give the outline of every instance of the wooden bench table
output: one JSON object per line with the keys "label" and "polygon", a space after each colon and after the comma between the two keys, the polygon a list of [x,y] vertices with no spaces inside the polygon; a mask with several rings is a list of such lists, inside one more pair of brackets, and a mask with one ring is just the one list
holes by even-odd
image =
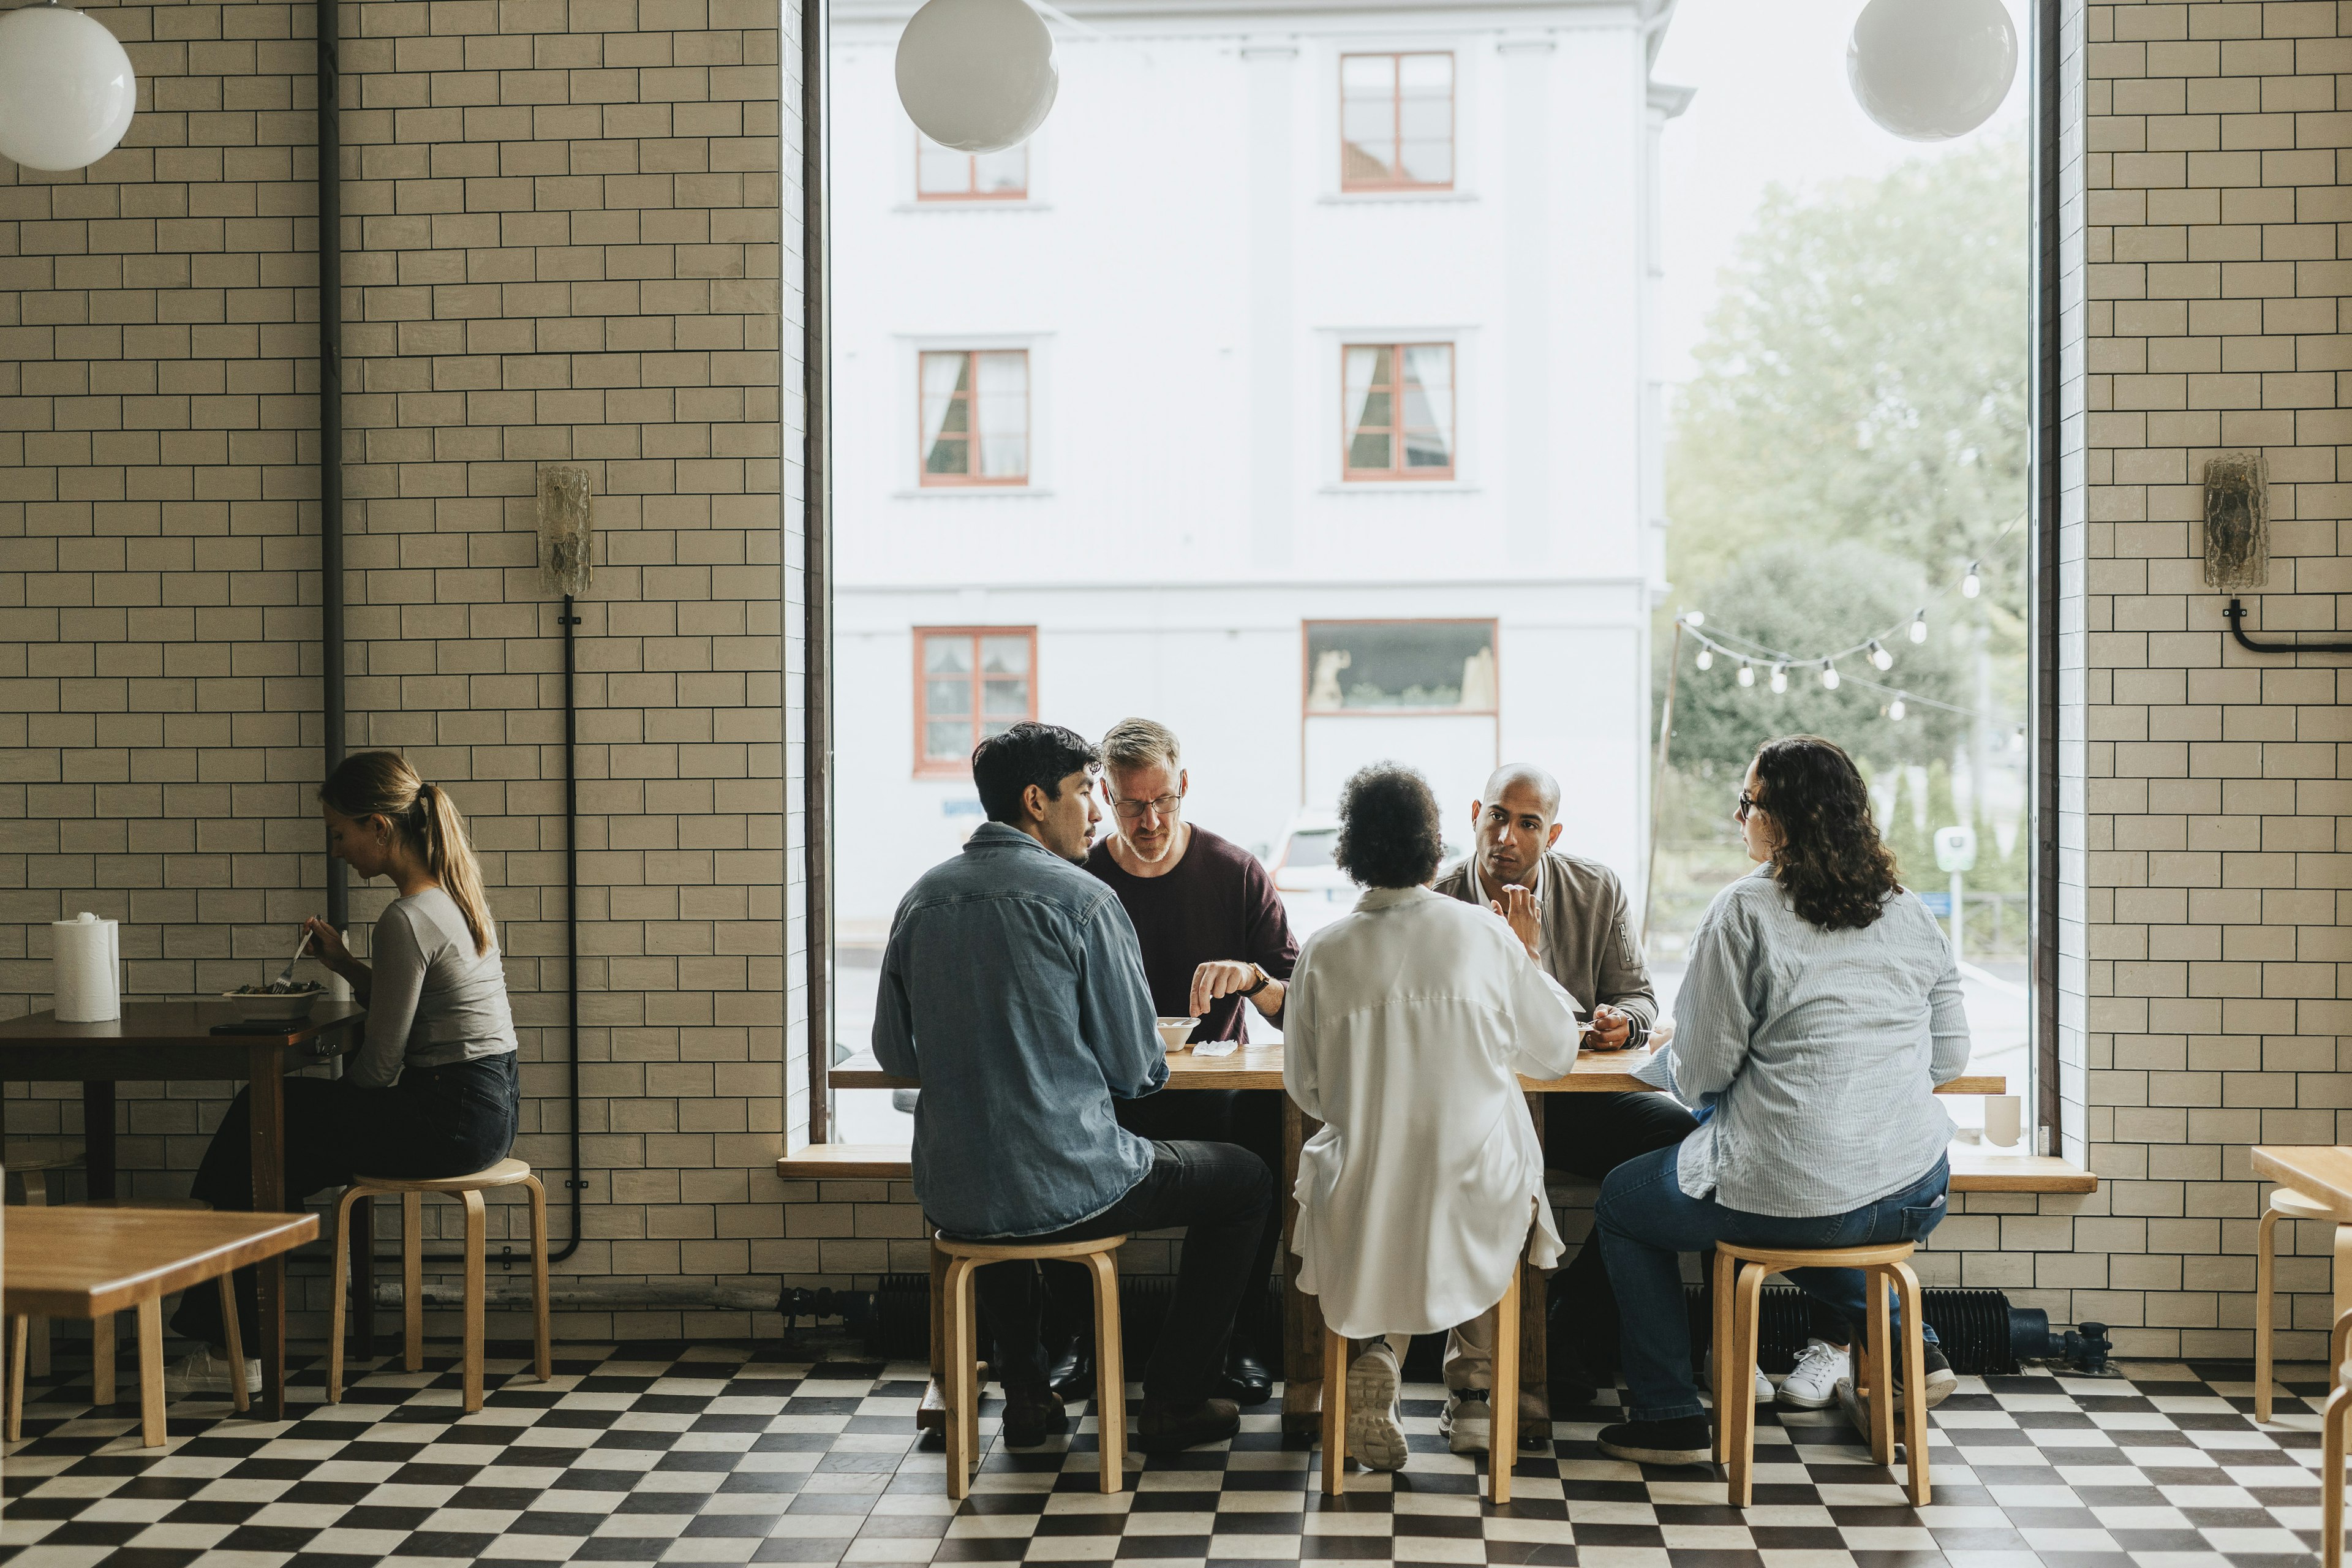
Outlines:
{"label": "wooden bench table", "polygon": [[[1283,1426],[1286,1432],[1301,1436],[1319,1429],[1323,1324],[1315,1298],[1286,1290],[1281,1362]],[[1283,1090],[1284,1047],[1279,1042],[1246,1047],[1222,1056],[1198,1057],[1191,1047],[1168,1055],[1169,1081],[1161,1092],[1220,1089]],[[1550,1093],[1649,1091],[1654,1088],[1633,1076],[1654,1053],[1646,1048],[1621,1051],[1584,1050],[1568,1075],[1550,1080],[1519,1079],[1528,1097],[1539,1144],[1546,1120],[1533,1096]],[[1310,1122],[1285,1095],[1283,1169],[1279,1173],[1284,1229],[1277,1259],[1286,1277],[1291,1268],[1297,1207],[1294,1194],[1299,1149],[1320,1125]],[[904,1180],[904,1167],[887,1160],[887,1151],[848,1145],[835,1160],[787,1156],[779,1162],[780,1173],[793,1177],[898,1176]],[[834,1089],[920,1089],[920,1081],[887,1073],[870,1052],[859,1052],[836,1064],[827,1075]],[[1546,1313],[1528,1310],[1521,1313],[1520,1386],[1541,1394],[1548,1385]],[[940,1325],[934,1313],[931,1382],[918,1415],[919,1426],[943,1431],[945,1406],[938,1393],[942,1360]],[[1944,1085],[1937,1092],[1956,1095],[1999,1095],[2008,1092],[2003,1076],[1971,1076]],[[1529,1264],[1521,1281],[1523,1300],[1545,1301],[1543,1276]],[[934,1251],[932,1268],[935,1303],[944,1258]]]}
{"label": "wooden bench table", "polygon": [[[146,1447],[161,1447],[165,1438],[162,1303],[168,1294],[217,1279],[247,1265],[279,1256],[319,1235],[316,1215],[262,1214],[176,1209],[15,1207],[8,1211],[0,1237],[0,1301],[12,1327],[28,1315],[95,1321],[129,1309],[137,1312],[142,1441]],[[20,1338],[11,1331],[6,1425],[12,1439],[20,1433],[24,1373]],[[234,1375],[243,1376],[242,1355],[233,1361]]]}

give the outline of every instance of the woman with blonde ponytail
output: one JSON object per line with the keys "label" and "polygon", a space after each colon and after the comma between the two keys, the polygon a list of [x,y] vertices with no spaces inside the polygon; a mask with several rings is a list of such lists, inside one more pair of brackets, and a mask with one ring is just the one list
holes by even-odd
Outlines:
{"label": "woman with blonde ponytail", "polygon": [[[307,922],[314,952],[368,1007],[362,1040],[338,1079],[291,1077],[285,1080],[286,1192],[294,1200],[362,1174],[417,1178],[467,1175],[506,1157],[515,1134],[519,1109],[518,1049],[494,925],[464,819],[449,792],[425,781],[397,753],[379,751],[350,755],[319,790],[330,851],[362,878],[388,877],[399,892],[374,924],[368,963],[354,958],[339,931],[315,916]],[[227,1393],[231,1375],[217,1291],[186,1291],[172,1322],[175,1332],[206,1345],[173,1368],[165,1382],[173,1394]],[[192,1190],[218,1209],[247,1209],[252,1194],[248,1093],[241,1091],[211,1142]],[[258,1345],[256,1285],[249,1268],[236,1281],[244,1344]],[[248,1357],[244,1373],[249,1391],[259,1388],[259,1363]]]}

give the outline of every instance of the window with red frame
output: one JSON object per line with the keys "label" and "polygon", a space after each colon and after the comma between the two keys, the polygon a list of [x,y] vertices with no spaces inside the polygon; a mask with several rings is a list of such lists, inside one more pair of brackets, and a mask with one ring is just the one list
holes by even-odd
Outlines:
{"label": "window with red frame", "polygon": [[945,147],[917,132],[917,195],[919,201],[931,202],[1021,200],[1027,196],[1028,150],[1025,142],[995,153],[973,154]]}
{"label": "window with red frame", "polygon": [[919,355],[920,412],[920,482],[926,486],[1026,485],[1029,475],[1029,361],[1026,350],[925,352]]}
{"label": "window with red frame", "polygon": [[1035,717],[1034,627],[915,628],[915,772],[918,776],[968,776],[971,751],[983,740]]}
{"label": "window with red frame", "polygon": [[1454,59],[1449,52],[1342,55],[1340,61],[1341,83],[1342,189],[1350,191],[1448,189],[1454,182]]}
{"label": "window with red frame", "polygon": [[1349,344],[1342,349],[1344,476],[1349,481],[1444,479],[1454,478],[1456,435],[1453,344]]}

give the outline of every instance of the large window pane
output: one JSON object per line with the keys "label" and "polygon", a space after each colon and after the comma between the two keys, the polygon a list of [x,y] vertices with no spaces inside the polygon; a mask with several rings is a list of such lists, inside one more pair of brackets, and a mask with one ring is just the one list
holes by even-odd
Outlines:
{"label": "large window pane", "polygon": [[1407,622],[1381,623],[1309,623],[1307,629],[1307,711],[1311,713],[1370,710],[1492,711],[1496,704],[1494,627],[1487,622]]}

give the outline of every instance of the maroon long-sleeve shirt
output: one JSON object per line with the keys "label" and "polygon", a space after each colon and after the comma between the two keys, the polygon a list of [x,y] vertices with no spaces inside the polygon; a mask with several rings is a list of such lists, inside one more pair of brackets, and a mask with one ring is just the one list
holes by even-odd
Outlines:
{"label": "maroon long-sleeve shirt", "polygon": [[[1190,1016],[1192,982],[1200,963],[1214,961],[1254,962],[1279,982],[1290,979],[1300,950],[1272,879],[1254,855],[1214,834],[1193,825],[1181,861],[1160,878],[1139,878],[1120,868],[1112,857],[1108,837],[1092,847],[1086,868],[1113,889],[1136,930],[1157,1014],[1170,1017]],[[1245,1040],[1252,1005],[1237,994],[1215,1001],[1192,1037],[1193,1041]]]}

